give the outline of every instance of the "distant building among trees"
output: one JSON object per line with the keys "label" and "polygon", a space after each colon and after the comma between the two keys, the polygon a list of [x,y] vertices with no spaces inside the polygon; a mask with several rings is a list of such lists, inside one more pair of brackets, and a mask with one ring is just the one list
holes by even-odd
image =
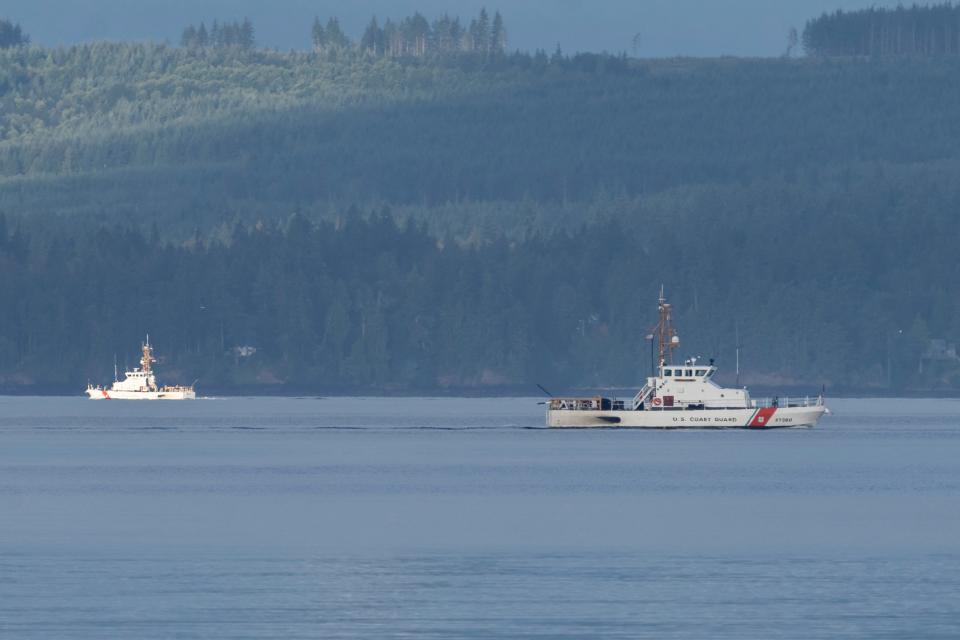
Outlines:
{"label": "distant building among trees", "polygon": [[181,46],[189,48],[203,48],[207,47],[222,48],[253,49],[256,43],[253,23],[246,17],[242,22],[231,22],[221,24],[215,20],[208,31],[203,21],[198,27],[191,25],[184,29],[181,38]]}
{"label": "distant building among trees", "polygon": [[[502,54],[507,48],[507,33],[505,23],[498,10],[491,18],[486,9],[481,9],[479,15],[464,26],[458,17],[451,18],[447,13],[431,22],[418,12],[397,22],[387,19],[381,27],[375,16],[371,19],[356,46],[359,50],[377,55],[393,57],[422,57],[433,54],[442,55],[462,52],[489,55]],[[314,51],[320,53],[333,50],[351,49],[355,46],[342,30],[337,17],[330,17],[324,25],[318,17],[314,19],[311,35]]]}
{"label": "distant building among trees", "polygon": [[23,32],[21,26],[10,21],[4,19],[0,21],[0,49],[4,49],[29,44],[30,40],[29,36]]}
{"label": "distant building among trees", "polygon": [[875,7],[856,11],[827,13],[808,22],[802,37],[804,49],[810,56],[951,56],[960,55],[960,5],[945,2],[928,6],[914,5],[908,8],[902,6],[892,9]]}

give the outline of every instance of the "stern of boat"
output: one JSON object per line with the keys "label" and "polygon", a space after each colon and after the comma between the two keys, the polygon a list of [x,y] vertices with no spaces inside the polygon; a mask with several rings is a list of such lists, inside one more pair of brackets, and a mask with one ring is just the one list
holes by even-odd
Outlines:
{"label": "stern of boat", "polygon": [[98,386],[88,385],[87,390],[86,388],[85,393],[89,399],[97,400],[106,399],[110,399],[103,388]]}

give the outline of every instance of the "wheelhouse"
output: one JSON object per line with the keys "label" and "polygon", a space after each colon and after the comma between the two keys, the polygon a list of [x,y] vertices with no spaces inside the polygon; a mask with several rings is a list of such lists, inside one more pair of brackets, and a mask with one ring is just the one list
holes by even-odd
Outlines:
{"label": "wheelhouse", "polygon": [[663,365],[661,368],[661,378],[670,379],[680,382],[707,382],[713,377],[717,370],[712,364],[708,366],[699,365],[694,361],[688,361],[682,365]]}

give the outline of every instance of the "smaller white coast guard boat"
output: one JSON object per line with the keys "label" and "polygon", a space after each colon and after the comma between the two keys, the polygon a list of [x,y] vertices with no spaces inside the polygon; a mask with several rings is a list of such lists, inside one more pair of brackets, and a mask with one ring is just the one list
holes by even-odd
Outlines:
{"label": "smaller white coast guard boat", "polygon": [[659,322],[648,339],[658,339],[659,349],[657,375],[649,377],[645,385],[632,400],[620,400],[603,397],[577,398],[552,398],[548,404],[547,425],[551,427],[582,427],[669,428],[731,428],[764,429],[788,427],[815,426],[828,409],[824,405],[823,397],[752,399],[746,389],[722,388],[712,380],[717,370],[712,360],[706,366],[693,357],[680,364],[673,364],[673,352],[681,343],[672,326],[672,307],[666,302],[662,289],[659,304]]}
{"label": "smaller white coast guard boat", "polygon": [[152,348],[147,334],[146,340],[142,345],[141,367],[126,372],[124,380],[118,380],[115,367],[115,380],[109,389],[99,386],[87,385],[86,394],[91,399],[98,400],[102,399],[111,400],[117,399],[124,400],[174,400],[195,399],[195,391],[193,386],[168,386],[158,387],[151,365],[157,361],[152,354]]}

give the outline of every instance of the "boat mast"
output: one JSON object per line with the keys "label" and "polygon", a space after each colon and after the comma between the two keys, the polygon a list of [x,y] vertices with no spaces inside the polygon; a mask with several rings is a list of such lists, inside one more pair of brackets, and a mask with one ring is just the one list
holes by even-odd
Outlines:
{"label": "boat mast", "polygon": [[652,333],[657,337],[659,349],[659,354],[658,363],[660,367],[673,363],[672,355],[674,350],[679,346],[680,341],[672,325],[672,305],[666,302],[663,285],[661,285],[658,310],[659,310],[659,321]]}
{"label": "boat mast", "polygon": [[142,346],[141,370],[149,374],[151,371],[151,364],[156,361],[152,354],[152,350],[149,341],[149,334],[147,334],[146,341]]}

